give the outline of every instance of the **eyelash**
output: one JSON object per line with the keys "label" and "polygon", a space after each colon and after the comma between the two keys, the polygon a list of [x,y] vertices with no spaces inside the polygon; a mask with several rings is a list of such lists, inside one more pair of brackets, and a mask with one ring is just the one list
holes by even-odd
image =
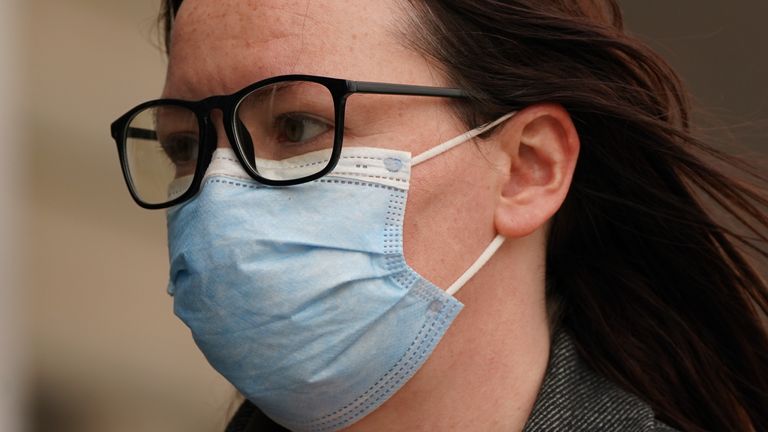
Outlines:
{"label": "eyelash", "polygon": [[313,126],[320,125],[324,126],[324,130],[317,134],[307,139],[294,141],[290,139],[281,139],[281,142],[287,142],[298,145],[309,143],[329,132],[334,130],[334,124],[321,117],[311,114],[300,112],[289,112],[275,116],[275,122],[274,127],[277,132],[278,139],[284,136],[284,122],[288,120],[295,120],[301,123],[303,128],[309,122],[311,122]]}

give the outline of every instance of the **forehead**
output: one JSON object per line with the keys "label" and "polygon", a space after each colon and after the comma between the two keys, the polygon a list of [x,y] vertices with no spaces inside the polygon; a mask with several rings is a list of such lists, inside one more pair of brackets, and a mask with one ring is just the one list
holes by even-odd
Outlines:
{"label": "forehead", "polygon": [[404,45],[399,30],[408,7],[395,0],[185,0],[176,18],[173,29],[168,73],[165,94],[173,97],[200,98],[213,94],[230,93],[251,83],[270,76],[294,73],[313,74],[360,80],[383,81],[424,84],[434,84],[430,70],[422,56]]}

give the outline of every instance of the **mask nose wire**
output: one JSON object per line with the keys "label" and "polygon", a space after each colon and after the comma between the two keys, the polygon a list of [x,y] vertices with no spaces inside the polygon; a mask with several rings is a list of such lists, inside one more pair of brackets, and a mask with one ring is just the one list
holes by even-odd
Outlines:
{"label": "mask nose wire", "polygon": [[453,138],[428,150],[427,150],[412,158],[411,162],[411,166],[421,163],[447,151],[487,131],[509,119],[517,113],[515,110],[493,121],[487,123],[467,132]]}

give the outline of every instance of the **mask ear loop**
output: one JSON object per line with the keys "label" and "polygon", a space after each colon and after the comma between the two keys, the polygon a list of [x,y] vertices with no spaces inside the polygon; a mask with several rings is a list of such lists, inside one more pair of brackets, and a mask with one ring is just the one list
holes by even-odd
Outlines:
{"label": "mask ear loop", "polygon": [[491,258],[504,242],[505,238],[498,234],[494,239],[478,258],[446,291],[446,293],[452,296],[458,292]]}
{"label": "mask ear loop", "polygon": [[411,161],[412,166],[423,162],[447,151],[483,133],[489,130],[512,117],[516,114],[516,110],[515,112],[511,112],[493,121],[480,126],[472,130],[455,137],[424,152],[412,158]]}
{"label": "mask ear loop", "polygon": [[[428,150],[412,158],[411,163],[412,166],[418,164],[445,152],[487,131],[513,117],[517,112],[513,111],[495,120],[451,139]],[[445,292],[452,296],[458,292],[490,259],[506,240],[502,235],[497,235],[494,239],[476,260]]]}

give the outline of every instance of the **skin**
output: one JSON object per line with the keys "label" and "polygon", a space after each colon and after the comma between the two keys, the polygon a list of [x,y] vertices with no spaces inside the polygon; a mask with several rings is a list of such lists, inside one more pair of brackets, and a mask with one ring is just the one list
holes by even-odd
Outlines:
{"label": "skin", "polygon": [[[499,232],[508,240],[484,268],[455,296],[466,306],[426,363],[408,383],[381,407],[349,428],[355,431],[403,430],[521,430],[531,411],[546,370],[550,340],[545,301],[545,246],[548,221],[566,198],[580,145],[568,112],[556,104],[530,105],[498,128],[490,137],[463,145],[413,168],[404,226],[405,256],[412,268],[443,289],[459,277]],[[391,0],[358,2],[334,0],[186,0],[175,21],[164,96],[194,100],[233,92],[253,82],[279,74],[304,73],[358,80],[442,86],[452,86],[423,55],[405,46],[396,26],[408,7]],[[447,99],[367,95],[352,98],[347,109],[350,133],[344,145],[378,146],[410,151],[415,155],[468,130],[454,115]],[[218,113],[213,113],[218,123],[219,146],[229,146]]]}

